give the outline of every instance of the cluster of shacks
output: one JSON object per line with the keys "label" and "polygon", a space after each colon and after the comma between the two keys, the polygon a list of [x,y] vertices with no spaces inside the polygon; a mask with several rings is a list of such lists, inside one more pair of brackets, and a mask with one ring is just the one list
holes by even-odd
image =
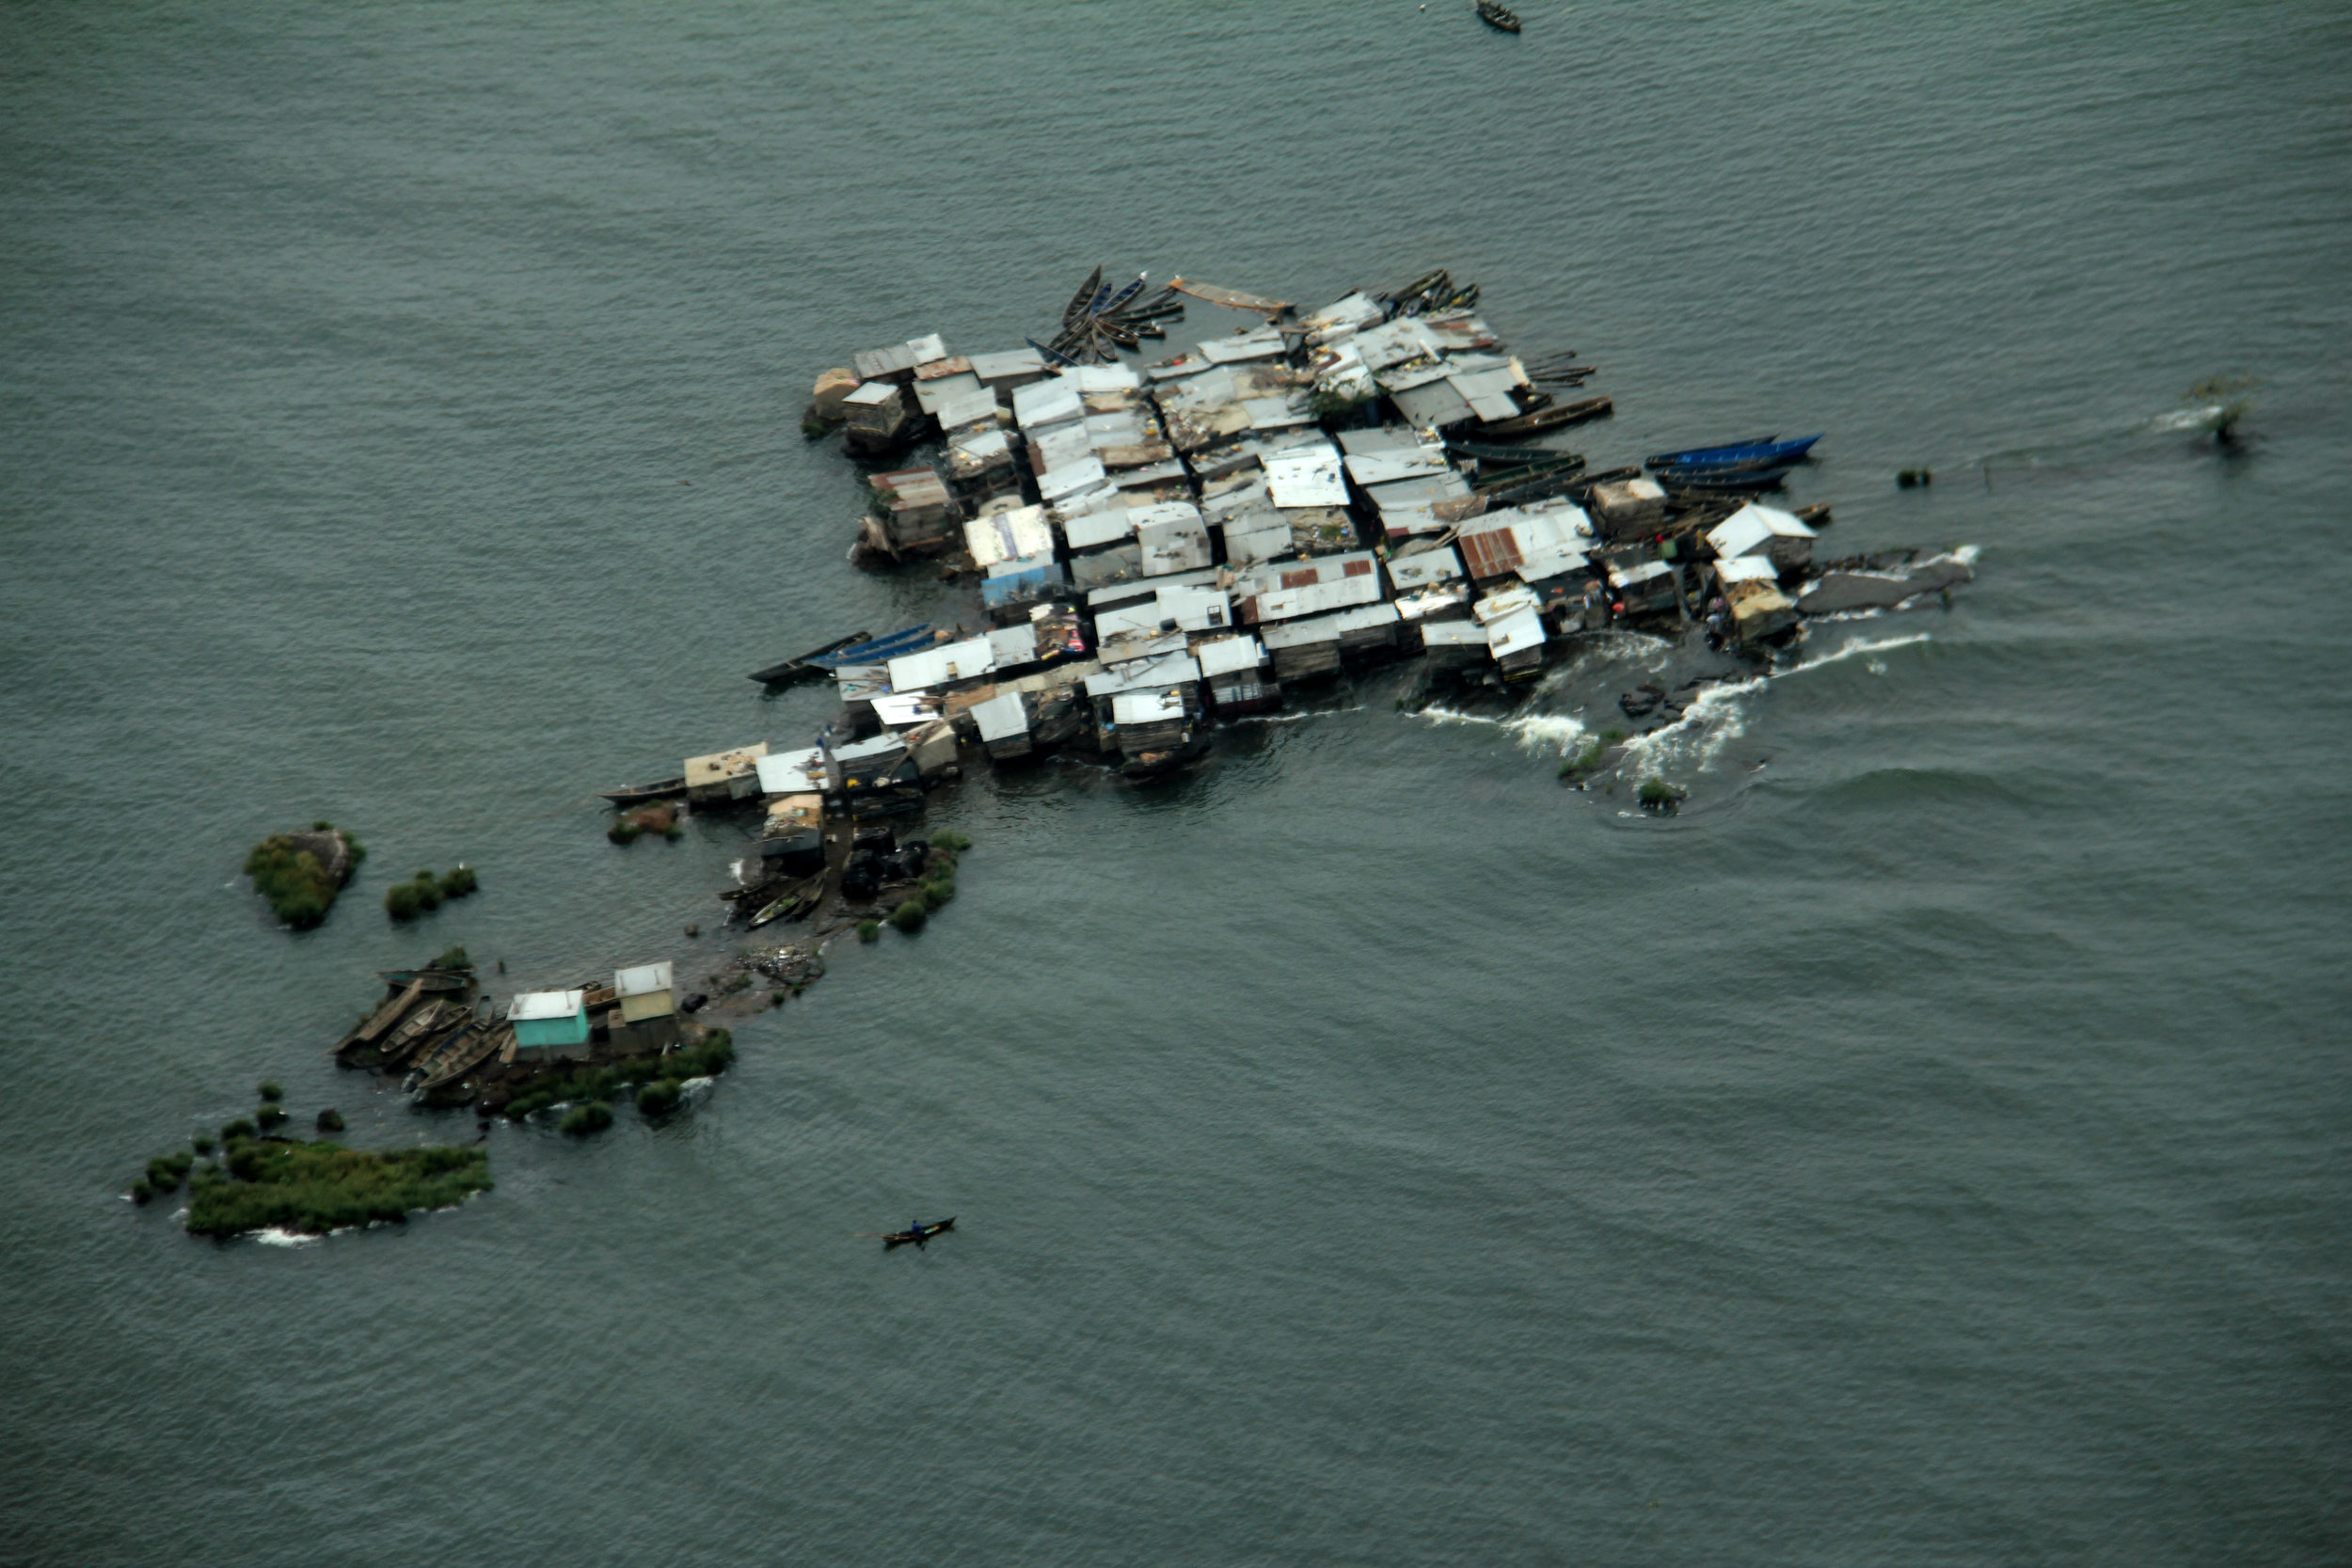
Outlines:
{"label": "cluster of shacks", "polygon": [[[850,451],[884,459],[931,442],[930,465],[871,473],[856,557],[870,563],[927,559],[977,587],[978,629],[914,627],[827,657],[841,712],[818,746],[786,753],[754,746],[688,761],[687,786],[697,800],[763,800],[762,872],[772,877],[822,870],[827,817],[908,811],[974,752],[1003,763],[1064,747],[1099,755],[1137,778],[1181,766],[1205,749],[1211,721],[1276,706],[1289,690],[1367,662],[1424,656],[1429,679],[1503,687],[1533,678],[1564,644],[1617,626],[1698,633],[1724,649],[1757,648],[1789,637],[1820,582],[1810,551],[1826,507],[1792,514],[1752,499],[1779,481],[1763,458],[1696,467],[1690,453],[1595,472],[1580,454],[1515,441],[1610,412],[1607,399],[1554,400],[1592,369],[1513,355],[1476,309],[1476,293],[1437,272],[1392,294],[1352,293],[1317,312],[1180,279],[1131,308],[1156,325],[1192,298],[1257,312],[1259,322],[1144,367],[1072,357],[1051,344],[964,356],[935,335],[865,353],[818,380],[812,421],[842,424]],[[1843,610],[1879,591],[1850,572],[1823,603]]]}

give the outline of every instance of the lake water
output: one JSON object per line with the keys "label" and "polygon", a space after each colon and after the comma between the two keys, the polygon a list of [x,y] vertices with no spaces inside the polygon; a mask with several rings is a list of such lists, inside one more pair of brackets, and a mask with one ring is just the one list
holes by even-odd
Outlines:
{"label": "lake water", "polygon": [[[2352,1560],[2352,1100],[2346,1069],[2346,465],[2352,465],[2352,34],[2340,6],[1529,6],[1516,40],[1441,4],[257,5],[17,6],[0,13],[0,774],[17,811],[0,850],[8,1136],[0,1145],[0,1555],[8,1563],[2312,1563]],[[197,1243],[120,1196],[144,1157],[245,1110],[263,1076],[375,1143],[469,1137],[326,1060],[382,969],[462,942],[516,987],[662,958],[707,971],[736,824],[615,849],[592,792],[754,737],[807,744],[825,694],[763,698],[741,673],[847,630],[925,618],[940,586],[849,566],[855,470],[796,429],[811,378],[858,349],[936,329],[967,353],[1017,346],[1098,262],[1320,302],[1449,265],[1523,352],[1580,351],[1619,411],[1573,441],[1599,464],[1753,431],[1830,432],[1791,501],[1835,503],[1828,549],[1974,545],[1980,576],[1947,608],[1819,627],[1789,673],[1715,702],[1654,755],[1692,800],[1670,820],[1556,784],[1557,758],[1663,650],[1626,641],[1560,671],[1519,706],[1412,712],[1409,670],[1336,687],[1224,737],[1213,767],[1149,790],[1068,765],[965,783],[931,813],[972,837],[959,900],[918,939],[836,947],[821,985],[738,1029],[741,1063],[691,1115],[575,1145],[536,1125],[490,1133],[496,1190],[460,1212],[300,1247]],[[374,853],[324,929],[277,930],[236,873],[251,841],[326,816]],[[2184,389],[2224,371],[2262,382],[2246,451],[2220,454],[2180,419]],[[408,929],[377,908],[392,879],[466,860],[485,891]],[[951,1212],[946,1243],[886,1256],[864,1232]]]}

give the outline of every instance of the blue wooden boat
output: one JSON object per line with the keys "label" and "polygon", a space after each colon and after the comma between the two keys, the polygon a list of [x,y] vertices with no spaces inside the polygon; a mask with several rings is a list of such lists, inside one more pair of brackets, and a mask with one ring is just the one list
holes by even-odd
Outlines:
{"label": "blue wooden boat", "polygon": [[1795,463],[1786,462],[1779,464],[1728,467],[1666,467],[1652,469],[1654,480],[1669,491],[1692,491],[1719,494],[1754,492],[1780,488]]}
{"label": "blue wooden boat", "polygon": [[1037,341],[1034,338],[1025,338],[1026,344],[1036,350],[1049,362],[1066,367],[1075,367],[1080,363],[1077,359],[1060,350]]}
{"label": "blue wooden boat", "polygon": [[930,646],[933,641],[931,625],[924,624],[836,651],[809,657],[805,662],[821,669],[836,669],[844,665],[860,665],[882,663]]}
{"label": "blue wooden boat", "polygon": [[1820,434],[1783,442],[1768,436],[1744,442],[1653,455],[1644,461],[1652,469],[1668,468],[1689,469],[1744,464],[1800,461],[1804,458],[1812,446],[1823,437]]}

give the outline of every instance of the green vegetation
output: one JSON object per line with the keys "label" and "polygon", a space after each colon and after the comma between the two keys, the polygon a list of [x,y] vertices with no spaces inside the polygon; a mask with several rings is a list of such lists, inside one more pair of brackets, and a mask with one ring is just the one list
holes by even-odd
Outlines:
{"label": "green vegetation", "polygon": [[503,1113],[510,1120],[520,1120],[558,1103],[610,1100],[623,1085],[643,1085],[663,1078],[675,1081],[719,1074],[732,1065],[735,1053],[729,1030],[713,1029],[699,1046],[580,1070],[542,1080],[507,1103]]}
{"label": "green vegetation", "polygon": [[282,1105],[273,1102],[266,1102],[256,1108],[253,1118],[260,1131],[265,1133],[283,1124],[290,1115]]}
{"label": "green vegetation", "polygon": [[266,1102],[280,1102],[284,1097],[282,1086],[275,1080],[262,1082],[258,1086],[257,1093],[260,1100]]}
{"label": "green vegetation", "polygon": [[195,1153],[199,1156],[208,1156],[213,1153],[216,1146],[215,1140],[209,1135],[199,1134],[191,1140],[191,1146]]}
{"label": "green vegetation", "polygon": [[479,885],[477,873],[472,867],[462,864],[440,876],[439,890],[443,897],[452,899],[468,895],[477,891]]}
{"label": "green vegetation", "polygon": [[654,802],[623,811],[607,829],[607,837],[612,843],[624,845],[631,843],[647,832],[657,832],[673,843],[683,836],[676,807],[665,802]]}
{"label": "green vegetation", "polygon": [[[438,909],[445,900],[464,896],[478,890],[478,877],[472,868],[462,865],[445,874],[437,875],[429,868],[421,868],[409,881],[393,885],[385,895],[385,908],[393,920],[405,921]],[[452,949],[463,961],[463,948]]]}
{"label": "green vegetation", "polygon": [[220,1131],[220,1140],[224,1147],[242,1139],[250,1139],[256,1135],[258,1130],[252,1120],[240,1117],[224,1124]]}
{"label": "green vegetation", "polygon": [[645,829],[627,816],[615,819],[608,828],[606,834],[609,841],[618,845],[626,845],[633,842],[642,835]]}
{"label": "green vegetation", "polygon": [[1597,768],[1611,747],[1620,744],[1628,738],[1627,732],[1620,728],[1611,727],[1594,736],[1573,757],[1563,760],[1558,775],[1565,778],[1583,775]]}
{"label": "green vegetation", "polygon": [[315,1123],[316,1130],[322,1132],[340,1132],[345,1130],[345,1121],[338,1110],[330,1107],[319,1112]]}
{"label": "green vegetation", "polygon": [[574,1106],[562,1117],[559,1128],[564,1134],[575,1136],[586,1136],[612,1127],[614,1118],[611,1107],[602,1101],[590,1101]]}
{"label": "green vegetation", "polygon": [[193,1156],[183,1151],[153,1157],[147,1164],[144,1180],[140,1184],[155,1192],[167,1193],[176,1190],[194,1164]]}
{"label": "green vegetation", "polygon": [[636,1102],[640,1112],[649,1118],[666,1115],[676,1107],[680,1098],[681,1086],[678,1079],[661,1078],[645,1085],[638,1093]]}
{"label": "green vegetation", "polygon": [[1638,791],[1638,799],[1643,808],[1649,810],[1670,810],[1687,796],[1687,791],[1669,784],[1661,777],[1654,775],[1643,781]]}
{"label": "green vegetation", "polygon": [[226,1175],[205,1174],[195,1182],[187,1226],[191,1233],[221,1238],[273,1227],[312,1234],[383,1220],[403,1220],[411,1210],[446,1208],[491,1186],[485,1153],[476,1148],[442,1147],[364,1151],[327,1143],[240,1140],[231,1148]]}
{"label": "green vegetation", "polygon": [[438,970],[454,970],[469,969],[474,967],[464,945],[456,945],[445,950],[432,960],[426,967]]}
{"label": "green vegetation", "polygon": [[862,942],[870,944],[878,940],[882,923],[876,919],[866,919],[857,925],[857,936]]}
{"label": "green vegetation", "polygon": [[[244,868],[282,923],[299,930],[313,927],[323,923],[342,886],[329,877],[316,854],[297,847],[292,835],[277,834],[263,840],[250,851]],[[352,865],[356,866],[361,853],[357,843],[350,843]]]}
{"label": "green vegetation", "polygon": [[932,834],[929,842],[932,848],[956,853],[970,849],[972,841],[964,835],[950,830],[942,829]]}
{"label": "green vegetation", "polygon": [[912,934],[922,929],[928,919],[929,910],[923,894],[919,891],[896,907],[889,917],[889,923],[902,934]]}
{"label": "green vegetation", "polygon": [[153,1196],[153,1192],[147,1180],[139,1180],[134,1181],[130,1189],[130,1196],[135,1204],[144,1205],[151,1201]]}

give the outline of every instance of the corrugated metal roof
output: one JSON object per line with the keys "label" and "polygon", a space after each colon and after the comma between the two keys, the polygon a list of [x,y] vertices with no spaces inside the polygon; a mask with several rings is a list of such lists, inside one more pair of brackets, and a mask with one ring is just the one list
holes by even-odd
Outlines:
{"label": "corrugated metal roof", "polygon": [[1818,532],[1789,513],[1750,502],[1706,533],[1707,542],[1719,557],[1748,555],[1765,546],[1772,537],[1817,538]]}
{"label": "corrugated metal roof", "polygon": [[1284,356],[1288,349],[1282,332],[1270,325],[1245,333],[1238,333],[1226,338],[1204,341],[1197,346],[1200,355],[1214,364],[1223,364]]}
{"label": "corrugated metal roof", "polygon": [[1489,625],[1525,610],[1540,608],[1537,596],[1521,586],[1486,596],[1473,605],[1473,613],[1480,622]]}
{"label": "corrugated metal roof", "polygon": [[[1130,515],[1136,521],[1136,534],[1141,549],[1144,576],[1152,577],[1207,567],[1213,561],[1206,527],[1196,509],[1187,505],[1169,505],[1132,510]],[[1159,515],[1147,519],[1147,514]]]}
{"label": "corrugated metal roof", "polygon": [[843,402],[846,405],[862,406],[878,406],[891,404],[899,398],[900,389],[897,385],[885,382],[867,381],[844,397]]}
{"label": "corrugated metal roof", "polygon": [[1454,645],[1487,645],[1490,640],[1488,628],[1473,619],[1427,623],[1422,629],[1422,640],[1425,646]]}
{"label": "corrugated metal roof", "polygon": [[1391,582],[1399,593],[1462,578],[1464,575],[1460,561],[1452,547],[1441,547],[1394,558],[1387,562],[1387,569]]}
{"label": "corrugated metal roof", "polygon": [[1023,349],[971,356],[971,368],[983,383],[992,384],[1023,376],[1042,376],[1045,369],[1043,358],[1035,349]]}
{"label": "corrugated metal roof", "polygon": [[1316,418],[1304,396],[1293,397],[1261,397],[1243,400],[1241,405],[1248,416],[1250,428],[1264,431],[1313,424]]}
{"label": "corrugated metal roof", "polygon": [[939,717],[942,710],[941,698],[930,690],[880,695],[872,700],[876,718],[885,729],[904,728]]}
{"label": "corrugated metal roof", "polygon": [[1671,571],[1671,564],[1662,561],[1649,561],[1627,566],[1611,566],[1606,575],[1613,585],[1624,587],[1653,579]]}
{"label": "corrugated metal roof", "polygon": [[966,545],[976,565],[985,568],[1004,562],[1053,552],[1054,534],[1043,506],[1028,506],[978,518],[964,526]]}
{"label": "corrugated metal roof", "polygon": [[1113,722],[1118,725],[1140,725],[1180,720],[1184,716],[1184,705],[1180,689],[1124,692],[1115,696],[1112,703]]}
{"label": "corrugated metal roof", "polygon": [[985,702],[974,705],[969,711],[984,742],[993,742],[1026,733],[1030,727],[1030,721],[1023,692],[1004,691]]}
{"label": "corrugated metal roof", "polygon": [[1522,411],[1510,392],[1519,383],[1513,372],[1506,368],[1454,373],[1448,382],[1482,420],[1494,420],[1515,418]]}
{"label": "corrugated metal roof", "polygon": [[1714,570],[1719,580],[1727,585],[1739,581],[1777,581],[1777,571],[1767,557],[1760,555],[1742,555],[1722,558],[1714,562]]}
{"label": "corrugated metal roof", "polygon": [[1077,388],[1064,379],[1054,377],[1015,389],[1012,404],[1017,421],[1025,431],[1034,432],[1053,425],[1081,419],[1084,409]]}
{"label": "corrugated metal roof", "polygon": [[1360,485],[1373,486],[1403,481],[1440,477],[1452,471],[1442,446],[1432,443],[1369,452],[1351,452],[1345,459],[1346,473]]}
{"label": "corrugated metal roof", "polygon": [[1583,549],[1569,544],[1546,544],[1525,551],[1518,570],[1523,580],[1537,580],[1568,572],[1587,564],[1587,555]]}
{"label": "corrugated metal roof", "polygon": [[507,1014],[508,1021],[520,1022],[561,1019],[577,1016],[584,1011],[586,991],[580,990],[516,993],[511,1000]]}
{"label": "corrugated metal roof", "polygon": [[1120,489],[1130,489],[1186,479],[1186,471],[1183,463],[1172,458],[1138,467],[1114,471],[1109,476],[1114,485]]}
{"label": "corrugated metal roof", "polygon": [[1074,551],[1087,549],[1132,537],[1134,532],[1133,513],[1125,507],[1111,506],[1073,516],[1064,516],[1061,520],[1062,532],[1069,548]]}
{"label": "corrugated metal roof", "polygon": [[1000,406],[993,392],[984,387],[976,388],[934,400],[933,413],[944,430],[953,432],[966,426],[982,426],[990,433],[1001,435],[998,420]]}
{"label": "corrugated metal roof", "polygon": [[1411,423],[1423,429],[1442,429],[1475,419],[1475,411],[1447,382],[1438,381],[1405,391],[1391,391],[1391,396],[1400,413]]}
{"label": "corrugated metal roof", "polygon": [[1391,603],[1379,602],[1343,610],[1329,618],[1345,633],[1397,624],[1401,619],[1397,607]]}
{"label": "corrugated metal roof", "polygon": [[1140,389],[1143,378],[1136,371],[1123,364],[1080,366],[1073,372],[1064,372],[1066,376],[1074,376],[1080,392],[1087,393]]}
{"label": "corrugated metal roof", "polygon": [[720,783],[753,772],[756,760],[769,752],[769,743],[762,741],[748,746],[685,759],[682,769],[690,787]]}
{"label": "corrugated metal roof", "polygon": [[757,768],[759,785],[763,795],[787,795],[823,790],[825,784],[819,764],[820,752],[816,747],[801,751],[760,758]]}
{"label": "corrugated metal roof", "polygon": [[1023,623],[993,629],[987,634],[994,657],[994,667],[999,671],[1035,662],[1039,656],[1036,631],[1031,624]]}
{"label": "corrugated metal roof", "polygon": [[1487,623],[1490,652],[1498,661],[1508,656],[1543,645],[1546,637],[1539,611],[1534,608],[1529,607]]}
{"label": "corrugated metal roof", "polygon": [[1277,507],[1345,506],[1348,499],[1338,454],[1327,451],[1313,451],[1269,457],[1263,461],[1269,494]]}
{"label": "corrugated metal roof", "polygon": [[860,352],[853,355],[853,367],[862,380],[871,380],[912,370],[917,362],[908,344],[901,343],[876,350]]}
{"label": "corrugated metal roof", "polygon": [[1263,627],[1258,635],[1269,652],[1338,641],[1344,630],[1336,615],[1327,615],[1280,623]]}
{"label": "corrugated metal roof", "polygon": [[975,678],[986,674],[993,666],[993,653],[989,641],[983,637],[936,647],[888,661],[893,691],[901,692],[928,689],[944,683]]}
{"label": "corrugated metal roof", "polygon": [[1049,470],[1039,477],[1039,487],[1042,499],[1050,502],[1061,500],[1084,491],[1105,484],[1106,472],[1100,461],[1089,453],[1088,456]]}
{"label": "corrugated metal roof", "polygon": [[1176,686],[1199,679],[1199,665],[1192,653],[1182,649],[1152,658],[1131,660],[1086,678],[1087,694],[1093,697],[1108,696],[1128,690]]}
{"label": "corrugated metal roof", "polygon": [[993,405],[993,394],[983,386],[976,375],[964,371],[924,379],[919,376],[913,389],[915,402],[924,412],[935,415],[944,403],[959,397],[986,396]]}
{"label": "corrugated metal roof", "polygon": [[1263,625],[1379,601],[1383,595],[1381,583],[1376,572],[1260,594],[1255,600],[1256,622]]}
{"label": "corrugated metal roof", "polygon": [[621,969],[615,972],[614,986],[616,995],[624,997],[655,993],[674,989],[674,966],[670,961]]}
{"label": "corrugated metal roof", "polygon": [[904,346],[913,364],[918,367],[930,362],[945,358],[947,355],[943,337],[937,333],[908,340]]}
{"label": "corrugated metal roof", "polygon": [[1259,668],[1265,662],[1266,653],[1258,638],[1248,635],[1235,635],[1206,640],[1196,645],[1193,651],[1203,677],[1208,678]]}
{"label": "corrugated metal roof", "polygon": [[1213,587],[1173,584],[1159,588],[1152,595],[1096,612],[1095,621],[1098,636],[1105,640],[1123,630],[1157,631],[1169,621],[1184,631],[1205,631],[1222,628],[1232,624],[1232,610],[1227,593]]}

